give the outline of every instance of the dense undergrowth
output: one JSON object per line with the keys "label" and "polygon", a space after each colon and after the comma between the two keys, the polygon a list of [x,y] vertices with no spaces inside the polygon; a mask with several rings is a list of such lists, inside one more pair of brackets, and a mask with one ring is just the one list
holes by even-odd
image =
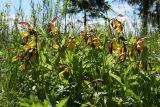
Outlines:
{"label": "dense undergrowth", "polygon": [[0,61],[0,103],[0,107],[13,107],[17,106],[28,107],[60,107],[64,106],[69,107],[106,107],[127,106],[140,107],[158,107],[160,104],[160,56],[160,47],[159,43],[160,39],[160,35],[158,31],[153,31],[144,36],[143,37],[125,33],[123,29],[124,25],[116,19],[111,19],[109,24],[101,26],[97,25],[92,27],[88,27],[86,31],[72,31],[65,33],[60,32],[59,26],[56,26],[57,17],[42,28],[40,24],[32,25],[26,22],[15,20],[13,29],[7,29],[8,26],[1,16],[1,28]]}

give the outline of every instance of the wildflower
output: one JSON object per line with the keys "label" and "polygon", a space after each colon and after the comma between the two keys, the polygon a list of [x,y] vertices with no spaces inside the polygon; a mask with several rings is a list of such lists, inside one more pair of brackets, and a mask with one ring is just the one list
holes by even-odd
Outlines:
{"label": "wildflower", "polygon": [[18,52],[15,57],[14,55],[13,59],[12,57],[12,62],[13,62],[17,61],[21,59],[21,56]]}
{"label": "wildflower", "polygon": [[32,47],[35,47],[36,46],[36,42],[37,41],[33,40],[31,41],[25,45],[23,47],[24,50],[27,51]]}
{"label": "wildflower", "polygon": [[88,45],[92,45],[92,38],[90,38],[92,37],[88,38],[87,43]]}
{"label": "wildflower", "polygon": [[75,38],[70,36],[67,38],[67,47],[71,49],[74,48],[75,44]]}
{"label": "wildflower", "polygon": [[[26,63],[22,63],[18,68],[21,72],[22,71],[26,69],[26,67],[28,60],[35,59],[38,54],[36,47],[37,43],[37,32],[32,28],[31,24],[30,24],[26,22],[20,22],[17,24],[26,25],[28,29],[29,30],[21,32],[21,34],[23,42],[23,49],[25,52],[26,53],[22,55],[21,56],[18,52],[17,55],[12,58],[12,62],[14,62],[20,60],[22,61],[23,59],[23,62],[26,62]],[[26,57],[26,55],[30,55],[26,58],[28,59],[27,61],[24,60],[24,57]],[[27,58],[29,57],[29,59]]]}
{"label": "wildflower", "polygon": [[139,55],[140,55],[144,47],[143,39],[141,38],[139,38],[136,43],[135,45],[135,49],[136,49]]}
{"label": "wildflower", "polygon": [[27,31],[25,31],[21,32],[22,39],[23,38],[24,38],[30,35],[31,34]]}
{"label": "wildflower", "polygon": [[80,34],[85,42],[87,43],[87,42],[89,38],[84,32],[85,31],[81,31]]}
{"label": "wildflower", "polygon": [[58,74],[60,78],[64,77],[64,73],[65,73],[69,72],[70,68],[68,67],[65,68],[65,69]]}
{"label": "wildflower", "polygon": [[64,71],[63,71],[58,74],[60,78],[63,78],[64,77],[63,73],[64,75]]}
{"label": "wildflower", "polygon": [[25,64],[21,64],[18,68],[18,70],[23,71],[25,70],[26,66]]}
{"label": "wildflower", "polygon": [[100,39],[95,36],[92,38],[92,44],[95,48],[101,45],[101,43]]}
{"label": "wildflower", "polygon": [[112,40],[112,47],[113,49],[118,51],[118,54],[120,54],[122,49],[122,45],[118,44],[115,40]]}
{"label": "wildflower", "polygon": [[109,42],[108,47],[110,53],[112,54],[113,50],[115,51],[113,52],[117,52],[118,59],[121,63],[122,62],[126,59],[126,54],[127,50],[126,47],[126,43],[123,43],[123,45],[118,44],[115,40],[113,40]]}
{"label": "wildflower", "polygon": [[88,37],[87,42],[87,44],[95,48],[100,46],[101,44],[101,42],[99,38],[95,36],[90,36],[92,37]]}
{"label": "wildflower", "polygon": [[47,30],[49,31],[47,32],[51,32],[53,30],[57,33],[58,32],[58,28],[54,25],[54,23],[57,19],[59,17],[57,17],[53,18],[50,22]]}
{"label": "wildflower", "polygon": [[60,72],[59,75],[60,78],[64,77],[64,73],[69,72],[70,68],[67,64],[58,64],[57,66],[58,68],[62,68],[64,70]]}
{"label": "wildflower", "polygon": [[55,40],[51,40],[50,44],[54,49],[58,50],[59,48],[59,44],[58,46]]}
{"label": "wildflower", "polygon": [[119,21],[117,19],[113,18],[111,21],[111,26],[112,26],[114,31],[118,34],[123,30],[123,24]]}

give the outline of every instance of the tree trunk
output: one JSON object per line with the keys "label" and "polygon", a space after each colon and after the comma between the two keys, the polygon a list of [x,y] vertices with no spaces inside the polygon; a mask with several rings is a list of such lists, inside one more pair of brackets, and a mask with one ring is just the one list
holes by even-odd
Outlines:
{"label": "tree trunk", "polygon": [[159,31],[160,29],[160,2],[157,2],[156,5],[156,18],[158,26]]}
{"label": "tree trunk", "polygon": [[87,19],[86,11],[84,9],[84,28],[86,32]]}
{"label": "tree trunk", "polygon": [[65,11],[65,27],[64,25],[65,29],[64,27],[65,31],[64,33],[66,37],[67,29],[67,18],[66,9]]}
{"label": "tree trunk", "polygon": [[63,1],[65,6],[65,8],[64,13],[65,11],[64,15],[65,13],[65,29],[64,27],[65,31],[65,36],[67,32],[67,8],[68,0],[67,1]]}
{"label": "tree trunk", "polygon": [[143,17],[142,15],[143,20],[142,18],[143,22],[142,23],[142,30],[143,28],[142,32],[144,36],[145,35],[147,34],[147,29],[148,31],[147,26],[148,22],[147,24],[148,20],[148,16],[149,4],[149,0],[143,0],[142,4],[143,8],[142,13]]}

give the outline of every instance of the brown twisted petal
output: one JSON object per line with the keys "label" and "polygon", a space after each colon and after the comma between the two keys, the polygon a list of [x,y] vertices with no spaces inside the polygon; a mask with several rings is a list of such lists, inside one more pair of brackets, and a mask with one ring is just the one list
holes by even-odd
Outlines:
{"label": "brown twisted petal", "polygon": [[144,47],[143,39],[141,38],[139,38],[136,43],[135,45],[136,51],[137,49],[138,54],[142,54],[141,53]]}

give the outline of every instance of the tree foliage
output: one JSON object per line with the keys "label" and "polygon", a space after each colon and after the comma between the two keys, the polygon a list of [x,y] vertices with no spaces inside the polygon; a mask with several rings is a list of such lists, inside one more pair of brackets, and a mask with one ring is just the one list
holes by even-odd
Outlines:
{"label": "tree foliage", "polygon": [[160,2],[157,0],[120,0],[123,1],[127,1],[129,4],[134,5],[138,5],[139,7],[139,15],[142,19],[142,23],[143,33],[146,34],[147,30],[147,25],[150,24],[154,26],[157,26],[160,30]]}
{"label": "tree foliage", "polygon": [[67,9],[68,11],[68,13],[74,14],[82,12],[84,13],[84,26],[86,26],[87,18],[87,16],[93,17],[97,17],[101,14],[100,13],[106,14],[108,12],[106,11],[110,9],[110,7],[107,1],[103,0],[69,0],[69,5]]}

